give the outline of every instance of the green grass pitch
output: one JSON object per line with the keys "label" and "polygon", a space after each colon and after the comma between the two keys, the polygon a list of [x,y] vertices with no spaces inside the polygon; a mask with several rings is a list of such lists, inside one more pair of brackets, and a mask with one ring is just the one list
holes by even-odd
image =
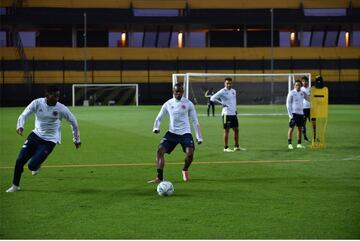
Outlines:
{"label": "green grass pitch", "polygon": [[[184,156],[179,145],[171,155],[166,155],[165,178],[174,183],[175,193],[170,197],[159,197],[155,190],[157,185],[145,183],[156,175],[155,158],[157,145],[168,127],[168,119],[163,120],[160,135],[152,134],[153,122],[161,106],[93,107],[78,107],[72,110],[79,120],[83,146],[77,151],[72,143],[71,132],[68,123],[64,120],[62,130],[62,144],[56,147],[37,176],[33,177],[26,167],[23,174],[20,193],[5,193],[12,180],[14,162],[24,140],[34,126],[34,117],[27,121],[24,138],[15,133],[17,119],[23,108],[0,108],[0,239],[360,239],[360,105],[331,105],[329,109],[329,122],[327,132],[327,148],[322,150],[308,149],[287,151],[287,137],[288,119],[287,115],[271,116],[239,116],[240,130],[240,144],[248,151],[233,153],[223,153],[221,118],[204,116],[206,106],[196,106],[205,143],[196,147],[194,162],[190,169],[191,181],[187,183],[182,182],[181,173]],[[273,113],[286,113],[284,106],[238,106],[239,113]],[[230,141],[233,145],[233,136],[231,132]]]}

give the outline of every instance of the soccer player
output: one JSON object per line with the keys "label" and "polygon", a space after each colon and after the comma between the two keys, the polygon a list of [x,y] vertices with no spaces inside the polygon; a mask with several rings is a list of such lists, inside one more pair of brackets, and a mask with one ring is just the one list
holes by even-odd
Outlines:
{"label": "soccer player", "polygon": [[16,133],[23,136],[24,126],[27,119],[33,112],[35,115],[35,128],[28,136],[24,143],[16,161],[12,186],[5,192],[16,192],[20,190],[20,181],[22,173],[24,169],[24,165],[31,159],[28,165],[29,170],[31,171],[33,176],[39,172],[42,164],[54,148],[56,144],[60,144],[61,140],[61,122],[64,117],[71,125],[73,134],[73,141],[77,149],[81,146],[79,130],[77,120],[66,106],[58,102],[60,94],[59,89],[55,86],[48,86],[45,92],[45,97],[36,99],[29,104],[18,118]]}
{"label": "soccer player", "polygon": [[212,116],[215,116],[215,103],[210,99],[211,97],[214,93],[213,88],[211,88],[205,92],[205,97],[208,98],[207,113],[208,118],[210,115],[210,107],[212,110]]}
{"label": "soccer player", "polygon": [[[305,141],[309,141],[306,134],[306,124],[307,120],[310,121],[310,102],[304,98],[303,103],[303,111],[304,115],[303,132],[304,139]],[[307,76],[303,76],[301,79],[302,84],[301,91],[305,92],[306,94],[310,96],[310,91],[309,80]]]}
{"label": "soccer player", "polygon": [[[239,133],[237,113],[236,94],[236,90],[232,88],[232,78],[226,77],[224,83],[225,87],[213,95],[209,100],[220,103],[223,107],[222,112],[222,116],[224,132],[224,152],[231,152],[243,150],[247,150],[240,147],[239,144]],[[228,147],[229,131],[231,127],[234,132],[235,147],[233,150]]]}
{"label": "soccer player", "polygon": [[203,142],[200,127],[195,108],[192,102],[184,97],[183,96],[184,91],[182,86],[179,82],[173,86],[173,98],[164,103],[154,122],[153,132],[157,134],[160,132],[160,126],[162,118],[167,114],[169,114],[169,128],[159,145],[157,151],[157,177],[153,180],[149,181],[149,183],[158,183],[164,180],[164,174],[163,176],[165,162],[164,155],[166,153],[170,154],[179,143],[181,144],[182,148],[186,155],[182,173],[184,181],[189,181],[189,168],[193,160],[193,158],[195,147],[192,135],[189,121],[189,117],[191,117],[196,136],[197,143],[200,144]]}
{"label": "soccer player", "polygon": [[298,131],[297,135],[298,141],[297,148],[305,148],[301,143],[301,139],[302,129],[304,121],[303,120],[304,116],[303,107],[303,102],[304,98],[310,101],[310,97],[308,94],[301,90],[301,88],[302,84],[300,80],[296,80],[294,84],[294,89],[289,92],[287,96],[286,104],[288,113],[290,119],[288,133],[288,149],[292,150],[293,148],[294,150],[292,143],[292,135],[295,125],[298,127]]}

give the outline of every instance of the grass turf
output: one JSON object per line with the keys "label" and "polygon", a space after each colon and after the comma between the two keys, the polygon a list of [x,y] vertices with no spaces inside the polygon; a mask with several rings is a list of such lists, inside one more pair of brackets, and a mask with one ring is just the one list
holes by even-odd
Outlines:
{"label": "grass turf", "polygon": [[[28,119],[24,138],[15,133],[16,120],[23,108],[0,108],[0,131],[0,239],[360,239],[360,131],[359,127],[360,105],[330,105],[327,135],[327,148],[323,150],[287,150],[288,116],[240,116],[240,144],[248,151],[233,153],[223,153],[221,117],[199,116],[205,143],[196,147],[194,163],[190,170],[192,181],[184,184],[181,179],[182,164],[184,157],[180,147],[166,157],[165,178],[173,182],[175,189],[174,195],[170,197],[159,197],[155,190],[157,186],[145,183],[155,176],[155,154],[157,145],[168,127],[168,119],[163,120],[160,136],[151,133],[154,120],[160,106],[77,108],[73,110],[79,121],[83,146],[77,151],[71,141],[71,132],[67,122],[63,121],[63,144],[57,146],[44,165],[38,176],[33,177],[26,168],[22,178],[20,193],[4,193],[11,183],[14,162],[22,143],[33,127],[34,117]],[[285,108],[281,106],[238,106],[239,113],[285,113]],[[83,164],[139,164],[139,166],[102,166],[72,167],[66,166]],[[197,106],[198,113],[206,113],[205,106]],[[286,160],[306,160],[303,162],[286,162]],[[261,161],[274,161],[266,163]]]}

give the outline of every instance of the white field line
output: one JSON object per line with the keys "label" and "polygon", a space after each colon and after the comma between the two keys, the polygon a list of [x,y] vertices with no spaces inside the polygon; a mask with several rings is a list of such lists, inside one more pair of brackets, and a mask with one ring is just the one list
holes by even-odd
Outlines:
{"label": "white field line", "polygon": [[360,154],[359,156],[355,156],[342,159],[343,160],[345,161],[350,160],[360,160]]}
{"label": "white field line", "polygon": [[[258,113],[260,114],[252,113],[244,113],[242,114],[237,114],[237,116],[286,116],[289,114],[283,113]],[[207,116],[207,114],[203,114],[201,113],[197,115],[202,117],[204,116]],[[216,115],[214,116],[222,116],[218,114]]]}
{"label": "white field line", "polygon": [[[79,164],[57,165],[43,165],[42,168],[60,168],[93,167],[117,167],[144,166],[155,166],[155,162],[153,163],[121,163],[115,164],[117,163],[111,164]],[[247,161],[225,161],[203,162],[193,162],[192,165],[198,165],[219,164],[256,164],[277,163],[301,163],[310,162],[310,160],[260,160],[254,161],[251,160]],[[166,165],[182,165],[185,163],[181,162],[167,162]],[[11,169],[14,167],[0,167],[0,169]]]}

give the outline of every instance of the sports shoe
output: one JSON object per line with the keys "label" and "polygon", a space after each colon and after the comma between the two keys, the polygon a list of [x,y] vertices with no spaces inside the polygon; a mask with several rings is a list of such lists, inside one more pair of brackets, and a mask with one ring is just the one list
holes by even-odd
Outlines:
{"label": "sports shoe", "polygon": [[310,142],[310,140],[306,137],[308,136],[304,135],[304,140],[308,142]]}
{"label": "sports shoe", "polygon": [[182,173],[183,177],[183,181],[187,182],[188,181],[190,180],[189,173],[189,171],[184,171],[183,169]]}
{"label": "sports shoe", "polygon": [[40,168],[36,169],[38,170],[32,171],[31,172],[32,176],[33,176],[37,175],[40,171]]}
{"label": "sports shoe", "polygon": [[288,148],[289,150],[293,150],[294,149],[292,144],[288,144]]}
{"label": "sports shoe", "polygon": [[224,152],[233,152],[235,151],[229,148],[224,148]]}
{"label": "sports shoe", "polygon": [[8,193],[16,192],[20,190],[20,187],[13,184],[10,188],[5,191]]}
{"label": "sports shoe", "polygon": [[246,151],[246,149],[239,146],[240,147],[236,147],[235,146],[234,151]]}
{"label": "sports shoe", "polygon": [[163,180],[160,180],[157,176],[156,178],[147,182],[147,183],[151,184],[149,183],[159,183]]}
{"label": "sports shoe", "polygon": [[305,149],[305,146],[301,145],[302,144],[297,144],[296,148],[301,149]]}

